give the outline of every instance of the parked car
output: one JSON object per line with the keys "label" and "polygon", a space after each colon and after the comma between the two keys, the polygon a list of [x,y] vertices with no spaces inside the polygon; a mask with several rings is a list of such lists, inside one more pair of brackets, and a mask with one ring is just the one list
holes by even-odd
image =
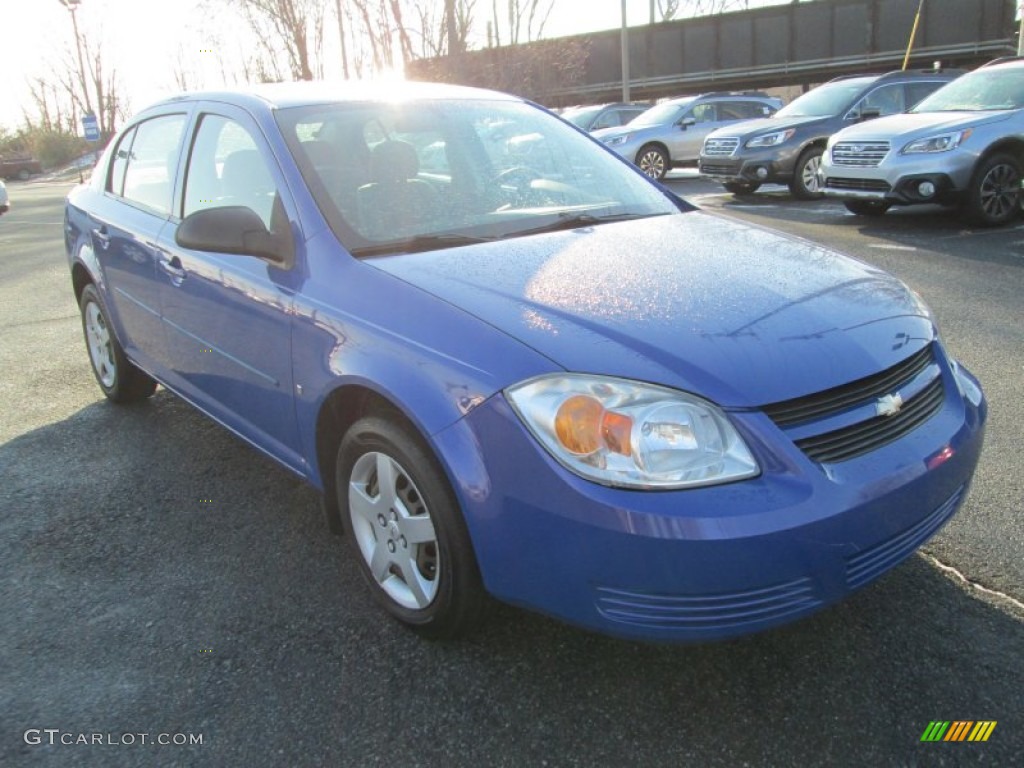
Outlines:
{"label": "parked car", "polygon": [[611,104],[572,107],[564,110],[560,113],[562,117],[586,131],[590,132],[607,128],[619,127],[628,124],[638,116],[650,108],[651,104],[615,103]]}
{"label": "parked car", "polygon": [[0,215],[7,212],[10,207],[9,196],[4,182],[0,179]]}
{"label": "parked car", "polygon": [[42,168],[40,162],[30,157],[20,156],[12,156],[10,157],[0,157],[0,178],[9,179],[27,180],[32,175],[42,173]]}
{"label": "parked car", "polygon": [[690,96],[666,101],[650,108],[626,126],[595,131],[594,136],[623,157],[635,163],[645,174],[654,179],[662,179],[671,168],[696,164],[704,138],[712,131],[727,123],[772,115],[781,105],[781,100],[756,92],[724,92]]}
{"label": "parked car", "polygon": [[1004,225],[1020,215],[1022,174],[1024,170],[1024,60],[1018,59],[986,65],[936,91],[907,114],[885,118],[867,125],[853,126],[832,136],[820,173],[825,195],[843,200],[850,212],[861,215],[882,215],[893,205],[914,205],[932,203],[959,206],[968,219],[981,226]]}
{"label": "parked car", "polygon": [[[698,211],[540,107],[497,93],[421,83],[393,87],[299,83],[170,99],[140,113],[111,141],[89,183],[69,193],[63,226],[73,286],[95,379],[112,403],[146,400],[162,384],[321,491],[330,527],[341,528],[373,595],[390,615],[427,636],[455,636],[474,626],[488,595],[606,633],[652,640],[711,640],[760,630],[805,616],[852,593],[909,556],[951,517],[964,499],[982,446],[986,406],[978,381],[949,355],[921,298],[883,271],[809,243]],[[429,173],[418,168],[425,151],[434,163]]]}
{"label": "parked car", "polygon": [[829,136],[845,126],[880,116],[902,112],[960,74],[959,70],[894,71],[885,75],[853,76],[837,78],[802,95],[771,117],[734,124],[714,131],[705,138],[699,161],[700,174],[721,182],[727,190],[736,194],[753,194],[764,182],[787,184],[792,194],[799,199],[821,198],[817,172]]}

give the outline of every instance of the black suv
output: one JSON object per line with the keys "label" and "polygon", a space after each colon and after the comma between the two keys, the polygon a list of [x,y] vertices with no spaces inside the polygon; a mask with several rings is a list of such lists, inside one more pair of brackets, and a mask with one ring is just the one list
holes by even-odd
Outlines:
{"label": "black suv", "polygon": [[705,138],[699,159],[699,169],[703,176],[722,182],[727,190],[736,194],[752,193],[765,182],[788,184],[793,195],[801,200],[822,197],[817,172],[828,137],[850,124],[876,117],[904,112],[941,86],[962,74],[962,70],[899,71],[881,75],[847,76],[834,79],[802,95],[771,117],[737,123],[714,131]]}

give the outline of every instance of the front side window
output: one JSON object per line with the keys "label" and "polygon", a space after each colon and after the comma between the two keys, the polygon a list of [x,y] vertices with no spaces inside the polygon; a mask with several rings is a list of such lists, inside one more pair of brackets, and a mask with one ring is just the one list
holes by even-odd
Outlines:
{"label": "front side window", "polygon": [[905,110],[903,85],[898,83],[890,83],[871,90],[855,107],[853,111],[861,115],[868,111],[877,111],[880,116],[884,116],[901,113]]}
{"label": "front side window", "polygon": [[165,215],[169,215],[171,211],[177,165],[182,137],[188,117],[182,113],[149,119],[141,123],[121,140],[115,152],[108,184],[108,191]]}
{"label": "front side window", "polygon": [[522,235],[545,228],[588,225],[613,218],[630,218],[679,212],[680,206],[599,146],[544,111],[519,102],[438,100],[403,103],[352,103],[278,110],[276,116],[294,158],[322,212],[343,244],[356,255],[414,250]]}
{"label": "front side window", "polygon": [[207,114],[202,116],[189,159],[184,194],[184,216],[208,208],[226,206],[243,206],[251,208],[260,216],[268,230],[272,230],[272,219],[277,198],[277,190],[272,175],[251,134],[235,120],[215,114]]}
{"label": "front side window", "polygon": [[714,122],[716,119],[716,105],[708,103],[696,105],[693,109],[691,115],[698,124],[709,122]]}

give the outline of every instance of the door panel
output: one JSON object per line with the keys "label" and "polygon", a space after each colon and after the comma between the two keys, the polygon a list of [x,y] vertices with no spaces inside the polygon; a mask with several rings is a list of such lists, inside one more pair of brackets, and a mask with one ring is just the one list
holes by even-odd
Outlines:
{"label": "door panel", "polygon": [[[173,384],[210,414],[276,458],[303,473],[293,399],[290,310],[293,292],[287,285],[295,275],[256,257],[194,251],[177,245],[173,238],[179,222],[173,220],[161,240],[162,255],[157,266],[161,288],[161,306]],[[268,226],[290,228],[287,211],[276,190],[283,187],[275,180],[276,166],[253,126],[243,127],[243,118],[234,119],[221,115],[205,114],[200,117],[184,181],[183,214],[224,205],[245,205],[256,210]]]}

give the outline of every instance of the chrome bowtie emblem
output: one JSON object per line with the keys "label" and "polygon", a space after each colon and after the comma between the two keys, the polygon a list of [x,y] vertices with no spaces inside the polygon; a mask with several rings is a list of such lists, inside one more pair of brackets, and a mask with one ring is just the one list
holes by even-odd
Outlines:
{"label": "chrome bowtie emblem", "polygon": [[903,405],[903,400],[899,393],[882,396],[876,403],[875,407],[877,416],[887,417],[895,415],[899,413]]}

